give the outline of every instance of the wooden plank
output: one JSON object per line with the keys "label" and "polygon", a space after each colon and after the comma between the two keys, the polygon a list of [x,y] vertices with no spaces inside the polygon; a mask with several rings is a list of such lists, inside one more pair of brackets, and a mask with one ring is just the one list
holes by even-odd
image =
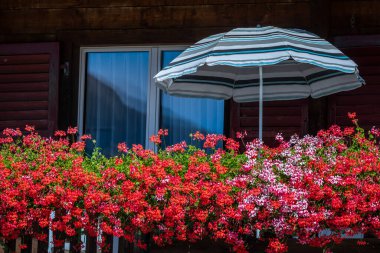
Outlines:
{"label": "wooden plank", "polygon": [[348,51],[352,50],[350,49],[355,49],[355,47],[372,46],[380,46],[380,35],[378,34],[367,34],[369,35],[361,34],[356,34],[358,35],[353,35],[335,36],[333,42],[333,44],[340,48],[344,48],[342,49],[348,48]]}
{"label": "wooden plank", "polygon": [[309,131],[309,104],[305,102],[305,103],[302,104],[301,113],[301,121],[300,125],[301,129],[300,130],[300,134],[303,135],[307,134]]}
{"label": "wooden plank", "polygon": [[380,104],[380,100],[378,95],[367,95],[365,96],[359,96],[355,97],[351,96],[337,96],[336,99],[336,105],[352,105],[352,106],[356,105],[375,104],[377,105]]}
{"label": "wooden plank", "polygon": [[[367,126],[366,128],[368,129],[368,126],[372,127],[372,126],[376,126],[380,127],[380,115],[378,112],[377,114],[365,115],[358,115],[358,121],[360,126]],[[337,116],[336,119],[336,124],[343,126],[354,126],[351,121],[347,116]]]}
{"label": "wooden plank", "polygon": [[359,68],[360,71],[361,69],[361,67],[364,66],[379,66],[380,64],[380,57],[377,55],[371,55],[367,56],[361,56],[353,58],[352,56],[352,60],[357,64],[358,64]]}
{"label": "wooden plank", "polygon": [[232,4],[241,4],[260,3],[264,4],[275,3],[285,3],[308,2],[305,0],[190,0],[159,0],[161,1],[153,0],[106,0],[108,1],[100,0],[73,0],[59,1],[43,0],[33,1],[11,0],[2,0],[0,3],[0,9],[11,9],[52,8],[56,9],[59,8],[91,7],[99,8],[110,7],[124,7],[147,6],[178,6],[199,5]]}
{"label": "wooden plank", "polygon": [[47,82],[27,82],[25,83],[0,83],[0,91],[3,92],[22,91],[47,91],[49,88],[49,83]]}
{"label": "wooden plank", "polygon": [[48,124],[49,124],[48,120],[18,120],[16,121],[0,121],[0,129],[9,128],[17,128],[15,127],[23,128],[27,125],[32,125],[36,127],[36,129],[40,129],[43,130],[48,129]]}
{"label": "wooden plank", "polygon": [[30,110],[26,111],[6,111],[0,112],[0,120],[22,120],[47,119],[48,117],[48,110]]}
{"label": "wooden plank", "polygon": [[73,71],[77,72],[79,69],[79,47],[82,45],[91,45],[98,44],[109,45],[116,44],[137,45],[158,44],[156,43],[189,45],[211,34],[215,34],[226,31],[234,28],[232,26],[228,27],[188,27],[178,28],[156,29],[152,28],[130,29],[115,29],[89,30],[83,29],[79,31],[61,31],[59,37],[62,39],[74,43],[75,50],[77,55],[72,56],[76,59],[73,61]]}
{"label": "wooden plank", "polygon": [[[380,114],[378,111],[378,113],[367,115],[365,115],[357,114],[358,118],[360,122],[371,123],[372,125],[375,124],[370,122],[380,122]],[[337,122],[351,122],[351,120],[345,115],[341,116],[337,115],[336,120],[337,118]]]}
{"label": "wooden plank", "polygon": [[[380,84],[380,77],[379,75],[375,75],[373,76],[366,76],[362,77],[364,78],[367,85],[371,85],[373,84],[377,85]],[[360,73],[360,68],[359,71]]]}
{"label": "wooden plank", "polygon": [[[267,117],[264,116],[263,121],[263,127],[276,127],[289,126],[300,127],[301,117],[301,115],[291,116],[285,116],[277,115],[279,116]],[[240,120],[240,126],[243,127],[249,127],[253,126],[258,125],[258,117],[241,117]]]}
{"label": "wooden plank", "polygon": [[48,81],[49,79],[49,73],[31,73],[29,74],[0,74],[0,84],[2,83],[21,82],[41,82]]}
{"label": "wooden plank", "polygon": [[93,253],[97,252],[97,242],[96,237],[91,237],[87,235],[86,236],[86,253]]}
{"label": "wooden plank", "polygon": [[16,241],[15,253],[21,253],[20,244],[21,246],[21,238],[17,238]]}
{"label": "wooden plank", "polygon": [[[359,70],[361,75],[365,76],[369,75],[378,76],[380,77],[380,65],[370,66],[362,65]],[[380,56],[379,57],[380,59]]]}
{"label": "wooden plank", "polygon": [[10,111],[29,110],[41,110],[48,109],[48,101],[10,101],[8,102],[0,102],[0,112],[3,111]]}
{"label": "wooden plank", "polygon": [[378,11],[380,8],[380,1],[364,0],[362,1],[332,1],[331,6],[331,15],[335,21],[331,23],[331,29],[333,34],[340,35],[350,34],[355,33],[359,33],[376,34],[376,31],[379,31],[380,23],[380,15],[378,15]]}
{"label": "wooden plank", "polygon": [[357,113],[359,116],[364,115],[373,115],[379,112],[380,110],[380,104],[364,104],[360,105],[350,105],[340,106],[336,106],[336,115],[341,116],[346,116],[347,118],[347,113],[350,112],[357,112]]}
{"label": "wooden plank", "polygon": [[38,253],[38,240],[35,238],[32,239],[31,253]]}
{"label": "wooden plank", "polygon": [[40,92],[21,92],[23,93],[17,92],[0,92],[0,102],[8,101],[12,102],[17,101],[48,101],[49,97],[48,92],[46,91],[42,91]]}
{"label": "wooden plank", "polygon": [[[48,33],[59,30],[102,29],[126,29],[147,28],[196,27],[210,27],[255,26],[259,23],[263,25],[276,23],[285,26],[293,26],[301,24],[301,28],[307,26],[309,22],[309,12],[308,3],[301,2],[299,3],[287,3],[272,5],[270,9],[266,4],[230,4],[189,6],[168,6],[146,7],[122,7],[114,8],[110,7],[98,8],[78,8],[56,9],[33,9],[11,10],[1,10],[0,15],[3,19],[0,23],[0,30],[4,33]],[[42,22],[40,17],[44,17]]]}
{"label": "wooden plank", "polygon": [[[310,11],[310,31],[316,34],[317,34],[323,38],[325,38],[329,36],[330,25],[331,21],[331,14],[328,10],[332,9],[331,8],[331,1],[329,0],[320,0],[316,1],[309,1]],[[321,15],[322,12],[325,15]]]}
{"label": "wooden plank", "polygon": [[[297,107],[287,107],[283,106],[285,107],[264,107],[263,109],[263,113],[266,117],[269,116],[274,116],[279,115],[286,116],[290,116],[298,114],[301,114],[302,108],[301,106]],[[247,107],[243,107],[240,111],[240,114],[242,117],[257,116],[259,115],[259,108],[257,107],[251,108]]]}
{"label": "wooden plank", "polygon": [[366,46],[367,41],[363,41],[363,45],[355,48],[343,48],[342,51],[344,53],[350,57],[354,58],[353,59],[370,56],[376,56],[380,55],[380,46]]}
{"label": "wooden plank", "polygon": [[30,64],[32,63],[37,64],[41,64],[48,63],[50,59],[50,55],[48,54],[41,54],[21,55],[10,55],[9,56],[10,52],[5,50],[0,50],[0,65],[4,65],[23,64]]}
{"label": "wooden plank", "polygon": [[35,73],[48,72],[49,70],[49,64],[31,64],[25,65],[0,65],[0,74],[3,73]]}
{"label": "wooden plank", "polygon": [[345,92],[339,95],[343,96],[347,96],[351,97],[351,99],[355,100],[357,96],[358,97],[364,97],[368,95],[380,95],[380,85],[371,85],[369,84],[355,90]]}

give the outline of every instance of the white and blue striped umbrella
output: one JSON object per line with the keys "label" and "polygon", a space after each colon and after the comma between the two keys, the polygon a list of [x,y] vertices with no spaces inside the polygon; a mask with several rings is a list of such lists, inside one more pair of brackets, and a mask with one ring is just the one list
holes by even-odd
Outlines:
{"label": "white and blue striped umbrella", "polygon": [[[359,76],[356,64],[330,43],[314,34],[298,29],[287,29],[270,27],[246,28],[238,28],[231,31],[210,36],[198,42],[187,49],[154,77],[157,85],[169,94],[179,96],[202,97],[221,99],[233,98],[236,102],[261,101],[286,100],[299,99],[309,97],[317,98],[338,92],[350,90],[360,87],[364,82]],[[260,86],[262,95],[260,97]]]}

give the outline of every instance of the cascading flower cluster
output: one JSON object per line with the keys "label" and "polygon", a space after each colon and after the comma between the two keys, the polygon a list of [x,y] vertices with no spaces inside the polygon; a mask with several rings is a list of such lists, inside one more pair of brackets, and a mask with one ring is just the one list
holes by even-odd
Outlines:
{"label": "cascading flower cluster", "polygon": [[[106,158],[97,148],[89,155],[84,155],[86,143],[92,137],[85,135],[74,142],[77,128],[70,128],[66,131],[57,131],[54,138],[41,138],[30,125],[25,128],[26,134],[17,129],[5,129],[0,140],[0,236],[5,242],[20,237],[30,236],[46,241],[48,228],[54,232],[54,246],[62,245],[65,240],[75,241],[79,234],[85,232],[88,236],[109,235],[121,237],[143,248],[147,246],[138,234],[149,234],[153,242],[161,246],[179,241],[195,242],[206,238],[224,241],[236,252],[247,252],[248,247],[254,247],[255,235],[260,230],[260,239],[268,242],[267,252],[287,252],[286,239],[294,237],[302,244],[326,248],[341,241],[343,236],[359,233],[371,233],[380,238],[380,152],[376,141],[380,132],[374,128],[366,135],[357,125],[356,115],[350,114],[356,127],[342,129],[337,126],[319,132],[317,136],[293,137],[287,142],[281,135],[275,136],[280,145],[271,149],[258,140],[246,143],[246,153],[238,154],[239,142],[221,135],[204,135],[198,132],[191,135],[194,141],[203,142],[203,149],[181,142],[165,148],[156,153],[139,145],[128,148],[126,142],[118,145],[119,155]],[[161,146],[167,131],[161,130],[150,140]],[[219,142],[224,142],[225,149],[217,148]],[[245,133],[239,133],[238,138],[244,139]],[[107,248],[104,238],[100,246]]]}

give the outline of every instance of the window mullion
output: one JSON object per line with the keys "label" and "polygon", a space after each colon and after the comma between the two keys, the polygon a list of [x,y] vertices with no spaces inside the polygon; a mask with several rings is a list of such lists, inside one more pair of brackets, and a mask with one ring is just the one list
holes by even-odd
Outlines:
{"label": "window mullion", "polygon": [[157,87],[154,82],[153,77],[158,73],[159,69],[159,50],[156,46],[150,49],[150,53],[149,86],[148,92],[147,109],[147,115],[146,142],[145,144],[146,148],[156,151],[156,146],[149,141],[149,137],[154,134],[158,132],[159,119],[160,97],[159,91]]}

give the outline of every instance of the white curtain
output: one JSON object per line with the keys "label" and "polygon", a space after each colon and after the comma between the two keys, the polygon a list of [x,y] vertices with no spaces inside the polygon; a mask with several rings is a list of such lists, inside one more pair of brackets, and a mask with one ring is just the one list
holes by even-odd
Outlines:
{"label": "white curtain", "polygon": [[[194,133],[195,131],[199,131],[203,133],[213,133],[222,134],[224,126],[224,100],[219,100],[200,98],[188,98],[171,96],[163,93],[161,93],[161,102],[160,127],[169,130],[169,134],[166,144],[170,145],[186,139],[187,143],[191,143],[189,136],[190,133]],[[163,68],[167,65],[177,56],[182,52],[180,51],[163,51],[161,55],[161,68]]]}
{"label": "white curtain", "polygon": [[[158,59],[152,59],[148,51],[126,51],[121,52],[91,52],[87,54],[85,112],[84,133],[92,135],[97,142],[97,146],[102,147],[102,154],[111,155],[117,153],[117,144],[126,141],[128,146],[135,144],[145,144],[147,117],[147,94],[149,82],[149,70],[151,63]],[[170,145],[185,140],[190,143],[189,134],[198,130],[204,133],[223,133],[224,121],[224,101],[210,99],[174,97],[161,93],[160,120],[160,128],[169,129],[169,135],[166,140],[166,144]],[[165,66],[182,51],[163,51],[161,57],[161,67]]]}
{"label": "white curtain", "polygon": [[147,93],[149,78],[149,52],[144,51],[140,52],[94,52],[88,53],[87,58],[86,92],[85,115],[85,133],[90,134],[96,139],[97,145],[101,147],[105,155],[113,155],[117,150],[117,143],[126,141],[129,146],[134,143],[145,144],[146,121],[147,99]]}

